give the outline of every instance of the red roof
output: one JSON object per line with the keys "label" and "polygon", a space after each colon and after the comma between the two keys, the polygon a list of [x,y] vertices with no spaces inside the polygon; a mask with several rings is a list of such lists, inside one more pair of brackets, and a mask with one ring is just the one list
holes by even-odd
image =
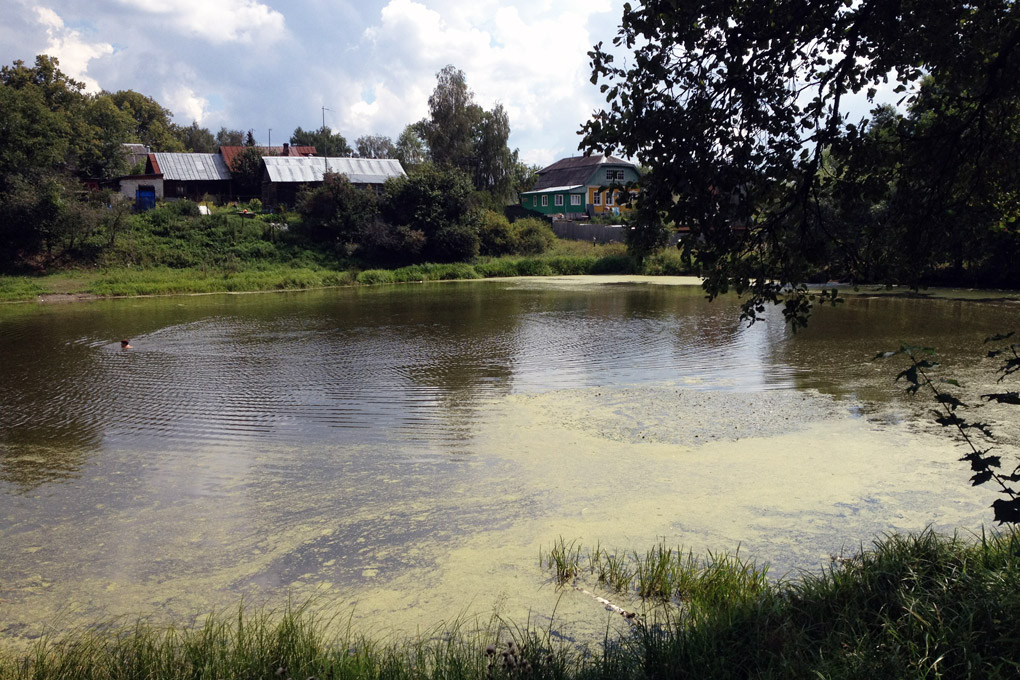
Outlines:
{"label": "red roof", "polygon": [[[262,156],[316,156],[316,150],[315,146],[286,145],[286,154],[284,146],[259,146],[255,147]],[[231,167],[235,157],[244,151],[248,147],[242,146],[220,146],[220,153],[228,167]]]}

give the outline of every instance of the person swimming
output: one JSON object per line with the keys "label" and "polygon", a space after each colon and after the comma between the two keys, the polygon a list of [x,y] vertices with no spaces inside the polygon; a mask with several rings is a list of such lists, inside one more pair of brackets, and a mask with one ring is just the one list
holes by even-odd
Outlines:
{"label": "person swimming", "polygon": [[131,349],[132,347],[129,340],[127,339],[122,339],[120,342],[122,350],[123,349]]}

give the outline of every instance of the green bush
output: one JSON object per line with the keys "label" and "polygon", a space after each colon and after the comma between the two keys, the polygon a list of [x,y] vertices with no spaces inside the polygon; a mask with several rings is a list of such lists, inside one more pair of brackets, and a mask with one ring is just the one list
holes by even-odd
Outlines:
{"label": "green bush", "polygon": [[458,262],[474,259],[479,253],[479,237],[474,224],[467,221],[462,221],[443,226],[431,237],[426,240],[425,247],[428,259],[439,262]]}
{"label": "green bush", "polygon": [[543,220],[535,218],[523,218],[513,223],[514,236],[517,243],[517,252],[529,255],[535,255],[543,253],[550,249],[557,239],[550,225]]}
{"label": "green bush", "polygon": [[478,229],[480,240],[480,251],[482,255],[493,256],[508,255],[517,252],[517,241],[515,233],[509,221],[505,216],[487,209],[482,213]]}

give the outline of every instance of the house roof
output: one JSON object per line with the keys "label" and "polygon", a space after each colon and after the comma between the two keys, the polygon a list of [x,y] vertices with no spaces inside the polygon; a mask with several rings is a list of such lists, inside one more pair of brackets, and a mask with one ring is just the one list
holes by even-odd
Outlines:
{"label": "house roof", "polygon": [[[302,145],[289,145],[283,146],[259,146],[255,147],[261,156],[316,156],[316,149],[314,146]],[[233,162],[234,158],[248,148],[244,146],[220,146],[220,153],[229,168]]]}
{"label": "house roof", "polygon": [[581,185],[587,184],[593,173],[601,167],[610,165],[623,167],[636,168],[634,164],[616,157],[599,154],[564,158],[539,171],[539,177],[532,191],[545,190],[554,187],[561,187]]}
{"label": "house roof", "polygon": [[220,154],[188,153],[177,153],[157,152],[149,154],[148,158],[152,173],[163,175],[164,180],[177,181],[209,181],[230,180],[231,176]]}
{"label": "house roof", "polygon": [[327,167],[330,172],[345,174],[353,184],[383,184],[388,178],[404,176],[405,172],[399,162],[393,159],[373,159],[338,157],[278,157],[268,156],[263,159],[271,182],[289,182],[294,183],[321,182]]}
{"label": "house roof", "polygon": [[532,191],[521,192],[521,195],[525,195],[554,192],[583,192],[585,185],[566,186],[548,187],[541,189],[532,190]]}

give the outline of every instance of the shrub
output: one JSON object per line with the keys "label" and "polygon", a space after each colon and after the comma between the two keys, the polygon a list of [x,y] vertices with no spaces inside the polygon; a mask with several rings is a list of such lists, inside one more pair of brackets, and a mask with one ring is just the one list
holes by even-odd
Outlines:
{"label": "shrub", "polygon": [[428,259],[440,262],[453,262],[471,260],[479,254],[480,243],[478,234],[474,224],[466,221],[451,224],[441,228],[431,237],[426,242],[426,254]]}
{"label": "shrub", "polygon": [[480,240],[480,251],[482,255],[495,256],[507,255],[516,252],[517,244],[515,233],[508,219],[504,216],[486,209],[482,214],[479,223],[478,231]]}
{"label": "shrub", "polygon": [[543,220],[532,218],[523,218],[513,223],[513,229],[517,244],[517,252],[531,255],[540,254],[551,248],[556,238],[551,226]]}

